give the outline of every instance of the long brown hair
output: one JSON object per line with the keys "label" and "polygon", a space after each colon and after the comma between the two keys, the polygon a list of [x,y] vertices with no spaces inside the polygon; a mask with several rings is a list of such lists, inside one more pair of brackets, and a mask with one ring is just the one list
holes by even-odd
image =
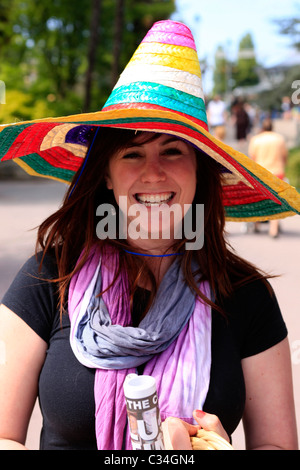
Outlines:
{"label": "long brown hair", "polygon": [[[83,168],[78,170],[66,194],[61,208],[45,220],[39,227],[35,252],[43,251],[42,259],[49,250],[54,251],[58,268],[58,277],[55,281],[59,288],[60,307],[62,312],[72,274],[84,264],[93,245],[97,244],[100,248],[109,243],[117,247],[120,253],[120,269],[125,268],[129,276],[132,298],[141,276],[147,276],[153,287],[148,307],[157,291],[155,279],[144,258],[125,253],[122,248],[128,247],[126,240],[99,240],[96,235],[96,208],[103,203],[111,203],[119,211],[112,191],[107,189],[105,178],[110,158],[119,150],[126,147],[137,136],[135,131],[119,129],[101,128],[93,144]],[[222,172],[219,164],[200,150],[195,150],[197,157],[197,185],[194,204],[204,204],[204,246],[199,250],[184,250],[185,239],[178,241],[174,249],[184,251],[182,258],[182,267],[187,284],[205,301],[212,303],[199,291],[197,273],[193,273],[191,266],[192,257],[196,257],[199,267],[199,276],[209,281],[214,297],[225,298],[231,295],[235,287],[255,279],[265,279],[266,275],[249,263],[235,254],[224,237],[225,219],[224,207],[222,201]],[[80,263],[76,264],[84,249],[84,253]],[[213,304],[217,309],[222,310]]]}

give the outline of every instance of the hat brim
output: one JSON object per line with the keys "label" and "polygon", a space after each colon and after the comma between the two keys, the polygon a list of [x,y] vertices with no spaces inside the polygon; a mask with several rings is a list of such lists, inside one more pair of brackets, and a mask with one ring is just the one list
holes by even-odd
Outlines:
{"label": "hat brim", "polygon": [[124,107],[124,108],[107,110],[91,113],[55,118],[42,119],[0,126],[0,161],[13,160],[23,168],[29,174],[69,183],[80,166],[87,151],[86,142],[79,140],[75,143],[69,142],[66,136],[71,130],[80,125],[85,126],[103,126],[172,134],[189,142],[217,161],[224,167],[223,178],[223,197],[226,219],[230,221],[256,221],[283,218],[300,213],[300,194],[290,185],[275,176],[243,154],[215,138],[199,124],[193,120],[179,113],[162,109],[140,109]]}

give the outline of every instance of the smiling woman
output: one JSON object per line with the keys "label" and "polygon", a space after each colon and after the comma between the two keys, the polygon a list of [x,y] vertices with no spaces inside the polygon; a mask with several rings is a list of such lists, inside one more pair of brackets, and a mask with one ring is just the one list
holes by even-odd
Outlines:
{"label": "smiling woman", "polygon": [[[196,434],[199,426],[228,440],[243,417],[248,448],[295,448],[297,444],[287,330],[274,293],[267,280],[268,276],[232,251],[225,238],[225,220],[263,220],[299,214],[300,196],[294,189],[239,153],[214,138],[208,131],[199,62],[191,32],[181,23],[163,21],[154,24],[125,69],[102,111],[96,113],[0,127],[0,158],[16,160],[28,172],[71,182],[60,208],[39,226],[35,255],[24,266],[5,295],[0,310],[0,344],[5,344],[6,363],[0,365],[0,446],[20,448],[24,441],[31,411],[38,393],[43,415],[41,449],[90,449],[113,450],[132,449],[123,388],[125,377],[132,373],[151,375],[156,380],[161,419],[174,418],[179,428]],[[107,210],[115,222],[114,236],[102,237],[98,218]],[[130,231],[137,211],[142,214],[138,220],[140,231]],[[205,243],[188,245],[202,235]],[[181,225],[188,219],[191,223],[188,231]],[[15,401],[21,389],[23,401]],[[181,438],[171,445],[180,448]],[[169,236],[164,237],[164,228],[170,229]]]}
{"label": "smiling woman", "polygon": [[[135,240],[133,244],[143,250],[147,249],[160,253],[164,246],[166,251],[172,247],[176,231],[174,224],[178,225],[183,218],[186,211],[186,206],[190,206],[193,202],[196,190],[196,156],[194,148],[177,138],[161,134],[141,133],[114,157],[109,161],[107,176],[107,187],[112,190],[118,205],[121,197],[124,197],[128,215],[128,222],[132,221],[132,206],[134,206],[134,213],[139,210],[144,216],[139,221],[142,238],[142,244]],[[164,207],[165,218],[172,225],[168,225],[169,237],[162,248],[162,241],[164,213],[159,221],[154,215],[163,203]],[[167,208],[177,207],[174,216],[178,213],[179,220],[170,220],[167,216]],[[128,240],[131,245],[133,240]],[[148,238],[148,243],[144,241]]]}

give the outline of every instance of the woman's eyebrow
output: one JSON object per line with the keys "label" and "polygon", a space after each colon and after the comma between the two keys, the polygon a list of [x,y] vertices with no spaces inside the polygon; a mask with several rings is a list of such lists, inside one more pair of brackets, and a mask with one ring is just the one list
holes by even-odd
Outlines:
{"label": "woman's eyebrow", "polygon": [[180,138],[179,140],[176,136],[171,136],[169,137],[165,140],[162,142],[162,145],[168,144],[174,142],[180,142]]}
{"label": "woman's eyebrow", "polygon": [[[172,136],[166,137],[166,139],[161,141],[160,144],[161,146],[166,145],[170,143],[177,142],[184,142],[183,140],[179,139],[175,136],[174,136],[170,135]],[[134,142],[129,143],[127,147],[126,148],[142,147],[143,146],[149,142],[147,141],[143,142],[138,142],[132,141]]]}

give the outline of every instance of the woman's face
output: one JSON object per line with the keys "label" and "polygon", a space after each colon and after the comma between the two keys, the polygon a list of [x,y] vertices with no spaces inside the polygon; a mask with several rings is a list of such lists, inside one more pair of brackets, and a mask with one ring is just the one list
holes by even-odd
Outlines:
{"label": "woman's face", "polygon": [[[123,212],[127,214],[127,223],[131,222],[139,209],[143,215],[138,221],[146,226],[145,230],[152,234],[158,229],[150,215],[162,209],[171,212],[176,208],[177,212],[181,208],[181,221],[187,209],[186,205],[190,205],[193,201],[196,189],[196,155],[193,147],[172,135],[160,134],[155,138],[153,133],[141,133],[126,148],[119,151],[111,159],[108,167],[107,182],[107,188],[113,190],[116,201]],[[159,227],[159,237],[163,228],[163,220]],[[171,226],[175,224],[175,219],[170,222]],[[166,220],[163,214],[161,219]],[[170,239],[173,239],[171,230]]]}

